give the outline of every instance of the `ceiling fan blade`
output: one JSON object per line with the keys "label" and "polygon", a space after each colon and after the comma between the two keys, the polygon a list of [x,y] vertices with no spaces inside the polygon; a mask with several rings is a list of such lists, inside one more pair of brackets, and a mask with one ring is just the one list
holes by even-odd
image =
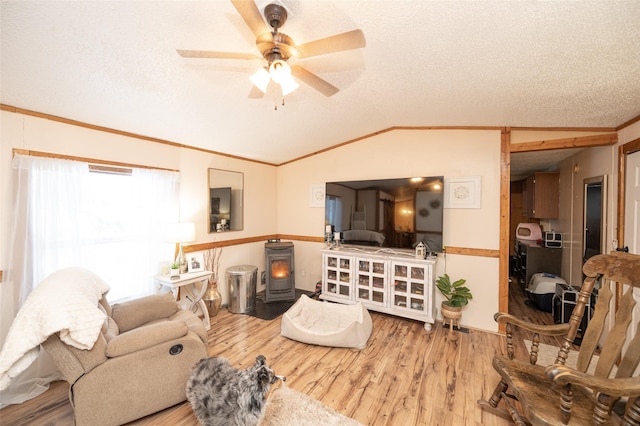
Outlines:
{"label": "ceiling fan blade", "polygon": [[263,97],[265,95],[264,94],[259,88],[254,85],[253,84],[250,92],[248,96],[248,98],[253,99],[259,99]]}
{"label": "ceiling fan blade", "polygon": [[177,49],[176,51],[180,56],[188,58],[203,58],[226,59],[246,59],[250,60],[261,59],[263,58],[253,54],[247,53],[225,52],[210,51],[194,50],[189,50]]}
{"label": "ceiling fan blade", "polygon": [[230,0],[247,25],[252,31],[256,38],[260,35],[266,32],[270,32],[261,14],[253,0]]}
{"label": "ceiling fan blade", "polygon": [[296,47],[299,52],[298,58],[305,58],[359,48],[366,47],[366,41],[363,32],[360,30],[354,30],[320,39],[300,45]]}
{"label": "ceiling fan blade", "polygon": [[317,90],[326,96],[329,97],[337,93],[340,90],[323,79],[304,68],[299,65],[291,65],[291,71],[292,75],[296,77],[308,85]]}

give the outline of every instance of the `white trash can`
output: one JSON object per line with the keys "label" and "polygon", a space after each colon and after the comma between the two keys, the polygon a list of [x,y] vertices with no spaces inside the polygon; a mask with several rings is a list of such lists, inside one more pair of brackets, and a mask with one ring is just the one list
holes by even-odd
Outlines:
{"label": "white trash can", "polygon": [[256,306],[257,274],[258,270],[257,266],[249,265],[240,265],[231,267],[226,270],[226,279],[230,293],[229,311],[233,313],[249,313],[254,311]]}

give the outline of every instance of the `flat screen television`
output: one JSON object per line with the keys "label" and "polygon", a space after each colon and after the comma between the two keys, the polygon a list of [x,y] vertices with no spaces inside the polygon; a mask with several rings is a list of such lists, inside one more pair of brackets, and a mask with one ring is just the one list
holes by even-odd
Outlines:
{"label": "flat screen television", "polygon": [[394,248],[414,248],[419,242],[423,242],[429,252],[442,252],[444,189],[444,176],[427,177],[384,179],[332,182],[326,183],[325,196],[325,229],[330,225],[332,233],[339,232],[343,243]]}

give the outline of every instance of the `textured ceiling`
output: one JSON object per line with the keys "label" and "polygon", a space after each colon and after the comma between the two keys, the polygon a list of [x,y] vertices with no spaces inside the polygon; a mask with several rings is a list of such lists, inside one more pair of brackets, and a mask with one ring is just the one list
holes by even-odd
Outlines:
{"label": "textured ceiling", "polygon": [[[363,30],[367,43],[366,48],[307,59],[299,63],[341,90],[329,99],[304,84],[274,111],[275,98],[249,99],[250,77],[264,62],[248,60],[186,59],[176,54],[176,48],[257,53],[253,35],[229,1],[1,1],[1,82],[0,103],[97,125],[277,164],[393,126],[471,126],[616,127],[640,114],[640,1],[382,1],[360,0],[338,1],[281,1],[289,11],[289,18],[282,30],[299,44],[354,29]],[[269,2],[258,0],[261,8]]]}

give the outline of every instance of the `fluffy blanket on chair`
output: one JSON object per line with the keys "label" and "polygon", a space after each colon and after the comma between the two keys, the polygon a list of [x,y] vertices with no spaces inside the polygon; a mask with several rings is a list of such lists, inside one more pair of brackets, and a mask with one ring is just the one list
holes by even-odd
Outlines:
{"label": "fluffy blanket on chair", "polygon": [[98,302],[109,289],[108,284],[91,272],[82,268],[68,268],[53,273],[40,283],[29,295],[13,321],[0,354],[0,391],[8,386],[11,379],[26,369],[37,357],[40,346],[49,336],[59,332],[62,341],[79,349],[91,349],[96,341],[106,318],[105,312],[98,307]]}

